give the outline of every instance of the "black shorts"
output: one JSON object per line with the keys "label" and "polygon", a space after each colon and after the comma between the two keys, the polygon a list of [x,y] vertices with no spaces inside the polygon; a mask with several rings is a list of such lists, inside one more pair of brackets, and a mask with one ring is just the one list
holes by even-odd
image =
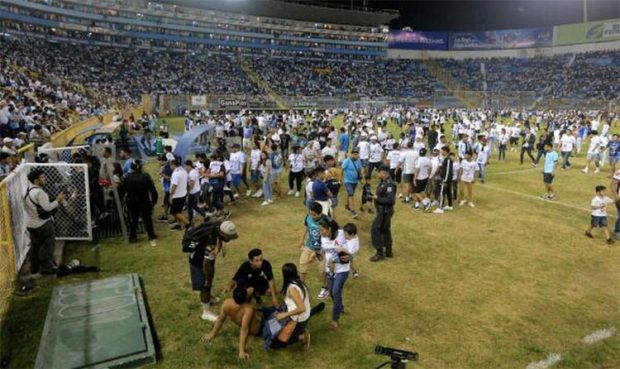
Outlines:
{"label": "black shorts", "polygon": [[403,172],[399,169],[393,168],[395,169],[390,169],[390,176],[392,179],[393,180],[398,183],[401,183],[401,172]]}
{"label": "black shorts", "polygon": [[428,178],[426,179],[420,180],[416,180],[416,184],[414,187],[413,193],[420,193],[424,192],[428,184]]}
{"label": "black shorts", "polygon": [[545,184],[552,184],[554,177],[555,176],[551,173],[543,173],[543,180]]}
{"label": "black shorts", "polygon": [[403,183],[408,183],[408,184],[412,183],[413,179],[413,174],[404,174],[403,173],[402,178]]}
{"label": "black shorts", "polygon": [[170,214],[174,215],[182,212],[185,204],[185,197],[181,198],[176,198],[172,199],[172,204],[170,208]]}

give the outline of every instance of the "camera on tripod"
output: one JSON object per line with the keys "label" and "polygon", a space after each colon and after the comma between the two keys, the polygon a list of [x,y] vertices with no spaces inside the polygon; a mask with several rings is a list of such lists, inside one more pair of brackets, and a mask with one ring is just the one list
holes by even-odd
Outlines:
{"label": "camera on tripod", "polygon": [[381,355],[390,356],[391,361],[384,363],[375,369],[379,369],[389,364],[390,364],[391,369],[403,369],[406,367],[406,363],[410,361],[418,361],[419,354],[415,352],[407,351],[391,348],[380,346],[378,344],[375,348],[375,353]]}

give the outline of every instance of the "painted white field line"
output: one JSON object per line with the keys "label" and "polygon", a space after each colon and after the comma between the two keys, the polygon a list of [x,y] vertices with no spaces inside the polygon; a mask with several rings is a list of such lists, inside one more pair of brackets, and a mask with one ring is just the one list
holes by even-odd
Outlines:
{"label": "painted white field line", "polygon": [[550,353],[544,360],[537,362],[533,362],[527,365],[526,369],[544,369],[548,368],[561,361],[562,356],[558,353]]}
{"label": "painted white field line", "polygon": [[610,328],[597,330],[589,335],[585,336],[582,340],[583,343],[590,345],[597,342],[605,339],[610,337],[614,335],[616,331],[615,326]]}
{"label": "painted white field line", "polygon": [[500,175],[513,174],[526,172],[537,171],[542,169],[540,168],[530,168],[526,169],[523,169],[507,171],[497,172],[488,171],[486,174],[486,176],[493,175]]}
{"label": "painted white field line", "polygon": [[535,200],[540,201],[544,201],[549,203],[558,205],[578,210],[590,212],[592,210],[590,209],[562,202],[555,200],[549,201],[551,200],[545,200],[540,197],[523,193],[502,188],[492,186],[485,184],[480,188],[486,188],[497,191],[508,193],[526,198]]}

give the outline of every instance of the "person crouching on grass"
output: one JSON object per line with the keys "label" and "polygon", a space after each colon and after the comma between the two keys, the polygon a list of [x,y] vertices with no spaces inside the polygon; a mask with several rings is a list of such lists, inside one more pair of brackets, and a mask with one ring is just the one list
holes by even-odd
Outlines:
{"label": "person crouching on grass", "polygon": [[607,244],[613,244],[614,240],[610,236],[607,217],[607,205],[613,203],[613,200],[607,196],[607,190],[605,186],[599,185],[595,187],[596,195],[592,200],[591,205],[591,225],[585,233],[586,236],[590,238],[594,238],[591,232],[594,227],[603,228]]}

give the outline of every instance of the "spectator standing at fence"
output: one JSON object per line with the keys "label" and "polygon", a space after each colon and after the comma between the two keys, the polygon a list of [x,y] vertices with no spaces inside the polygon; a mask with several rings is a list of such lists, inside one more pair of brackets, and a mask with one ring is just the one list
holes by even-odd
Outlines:
{"label": "spectator standing at fence", "polygon": [[41,169],[34,169],[26,176],[31,184],[27,190],[24,201],[25,210],[27,217],[27,228],[29,232],[31,241],[31,273],[52,274],[56,274],[57,268],[53,261],[53,257],[55,242],[55,230],[53,217],[59,205],[64,199],[64,193],[57,194],[55,201],[50,202],[49,196],[43,189],[47,182],[45,174]]}
{"label": "spectator standing at fence", "polygon": [[132,172],[125,176],[123,184],[124,189],[127,195],[127,203],[130,215],[129,243],[137,243],[137,227],[139,218],[142,218],[151,246],[156,246],[156,236],[154,232],[152,217],[153,209],[158,199],[158,194],[150,175],[142,172],[142,163],[140,160],[132,161]]}

